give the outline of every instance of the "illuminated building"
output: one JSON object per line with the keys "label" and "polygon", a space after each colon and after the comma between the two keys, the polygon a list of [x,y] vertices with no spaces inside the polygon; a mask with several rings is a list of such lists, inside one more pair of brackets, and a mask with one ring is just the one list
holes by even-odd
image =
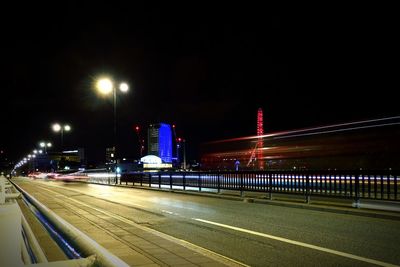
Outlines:
{"label": "illuminated building", "polygon": [[164,163],[172,163],[172,132],[170,124],[160,123],[157,124],[151,124],[148,129],[148,154],[157,156],[161,158]]}
{"label": "illuminated building", "polygon": [[106,148],[106,154],[105,158],[106,160],[106,164],[109,164],[114,163],[115,151],[115,147],[108,147],[110,148]]}
{"label": "illuminated building", "polygon": [[165,169],[172,168],[172,164],[170,163],[163,163],[161,158],[157,156],[153,155],[148,155],[146,156],[141,158],[140,160],[143,164],[143,169]]}

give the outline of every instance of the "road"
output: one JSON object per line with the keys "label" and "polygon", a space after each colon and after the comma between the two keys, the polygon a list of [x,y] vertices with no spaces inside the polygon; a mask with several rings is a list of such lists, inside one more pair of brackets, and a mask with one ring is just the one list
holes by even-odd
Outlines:
{"label": "road", "polygon": [[145,227],[188,242],[250,266],[383,266],[400,265],[400,221],[394,220],[287,207],[257,203],[250,203],[225,199],[205,197],[194,195],[151,190],[126,188],[82,183],[72,183],[24,179],[16,182],[22,187],[37,195],[41,193],[57,202],[79,207],[87,207],[111,216],[116,220],[123,218]]}

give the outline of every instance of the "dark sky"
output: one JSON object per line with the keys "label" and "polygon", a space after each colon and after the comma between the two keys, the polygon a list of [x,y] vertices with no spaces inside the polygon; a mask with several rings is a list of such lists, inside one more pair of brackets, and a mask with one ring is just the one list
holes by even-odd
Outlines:
{"label": "dark sky", "polygon": [[259,107],[264,109],[264,131],[270,132],[359,120],[400,115],[399,98],[395,96],[399,88],[398,71],[397,19],[379,14],[330,11],[319,15],[293,15],[269,12],[260,6],[201,7],[197,6],[165,7],[136,7],[111,2],[106,6],[92,4],[72,3],[55,7],[26,6],[3,9],[6,14],[1,20],[2,35],[1,84],[1,148],[8,152],[12,159],[19,159],[35,148],[40,140],[49,140],[60,146],[60,136],[52,132],[50,126],[54,122],[69,122],[74,130],[64,135],[64,143],[71,147],[84,147],[90,160],[103,160],[106,146],[112,145],[113,127],[113,109],[112,102],[97,95],[93,85],[97,77],[105,73],[118,81],[127,81],[131,86],[129,94],[119,96],[117,105],[119,146],[124,157],[137,157],[139,149],[133,126],[139,124],[145,127],[150,123],[163,122],[177,124],[177,135],[186,138],[189,158],[197,158],[198,145],[202,142],[225,138],[252,135],[256,134],[256,114]]}

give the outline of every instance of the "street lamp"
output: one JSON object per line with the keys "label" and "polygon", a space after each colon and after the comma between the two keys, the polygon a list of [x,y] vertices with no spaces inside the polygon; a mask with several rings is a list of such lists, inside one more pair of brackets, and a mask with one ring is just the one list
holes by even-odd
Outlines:
{"label": "street lamp", "polygon": [[58,124],[60,123],[56,123],[52,125],[52,128],[54,132],[60,132],[61,134],[61,150],[63,150],[63,137],[64,131],[69,132],[71,130],[71,126],[67,124],[63,125]]}
{"label": "street lamp", "polygon": [[186,140],[183,138],[179,138],[181,137],[177,138],[177,157],[179,161],[179,147],[180,149],[182,142],[183,144],[183,169],[186,170],[186,144],[185,146]]}
{"label": "street lamp", "polygon": [[[49,158],[47,154],[47,148],[48,148],[52,147],[52,143],[48,142],[43,142],[43,141],[39,143],[40,147],[42,147],[44,150],[44,152],[46,160],[50,159]],[[42,153],[40,149],[38,152],[41,153]],[[47,165],[46,168],[47,170]]]}
{"label": "street lamp", "polygon": [[52,144],[49,142],[40,142],[40,147],[44,148],[44,153],[47,154],[47,147],[50,147],[48,148],[52,147]]}
{"label": "street lamp", "polygon": [[[111,79],[107,78],[102,78],[97,81],[96,86],[97,89],[101,94],[106,95],[113,94],[113,98],[114,120],[114,161],[115,167],[114,165],[115,173],[115,183],[117,183],[117,129],[117,99],[116,95],[117,93],[117,89],[114,85],[113,81]],[[121,82],[118,87],[119,91],[123,93],[127,93],[129,89],[129,87],[127,83]]]}

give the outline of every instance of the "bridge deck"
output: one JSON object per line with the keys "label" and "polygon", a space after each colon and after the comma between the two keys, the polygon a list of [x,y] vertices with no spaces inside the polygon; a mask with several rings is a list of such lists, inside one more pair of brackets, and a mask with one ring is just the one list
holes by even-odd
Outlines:
{"label": "bridge deck", "polygon": [[[95,207],[87,198],[83,205],[73,201],[69,201],[68,197],[51,193],[47,191],[26,179],[15,179],[14,182],[59,216],[71,224],[90,237],[95,241],[131,266],[173,266],[177,265],[190,266],[225,266],[229,263],[223,263],[224,259],[216,260],[216,256],[211,254],[209,255],[196,251],[192,248],[167,237],[159,233],[150,231],[146,228],[132,221],[112,213],[105,213]],[[120,205],[103,201],[108,211],[124,209]],[[49,243],[42,243],[48,251],[52,251]],[[42,236],[42,229],[35,227],[34,229],[39,231],[34,233]],[[235,266],[232,262],[228,265]],[[102,200],[92,200],[97,202]]]}

